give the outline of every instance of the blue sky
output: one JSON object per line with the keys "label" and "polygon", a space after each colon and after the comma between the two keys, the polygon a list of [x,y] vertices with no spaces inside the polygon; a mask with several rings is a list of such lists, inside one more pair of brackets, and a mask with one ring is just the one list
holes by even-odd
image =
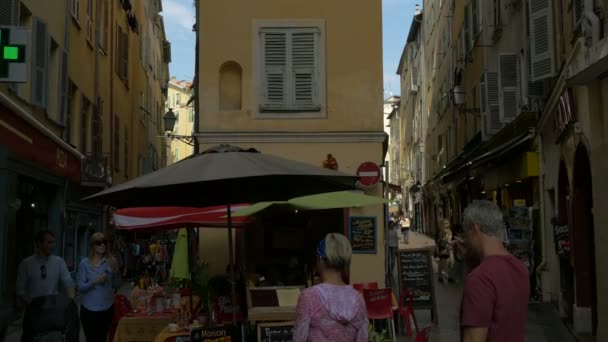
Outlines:
{"label": "blue sky", "polygon": [[[194,22],[193,0],[163,0],[163,11],[166,33],[172,45],[172,62],[170,66],[170,74],[180,79],[191,80],[194,74],[194,56],[195,36],[191,29]],[[399,93],[399,78],[395,73],[411,22],[416,1],[422,4],[422,0],[383,0],[383,43],[384,65],[384,84],[385,96]]]}

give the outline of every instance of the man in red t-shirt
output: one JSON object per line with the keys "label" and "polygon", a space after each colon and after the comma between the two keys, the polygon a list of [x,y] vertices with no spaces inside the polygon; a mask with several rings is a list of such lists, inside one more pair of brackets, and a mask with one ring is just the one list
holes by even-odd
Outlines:
{"label": "man in red t-shirt", "polygon": [[464,210],[463,224],[465,235],[466,258],[472,270],[467,277],[465,282],[461,310],[461,339],[465,342],[517,342],[524,341],[528,299],[530,294],[529,272],[523,263],[507,251],[503,244],[505,240],[505,232],[502,212],[494,203],[487,201],[475,201]]}

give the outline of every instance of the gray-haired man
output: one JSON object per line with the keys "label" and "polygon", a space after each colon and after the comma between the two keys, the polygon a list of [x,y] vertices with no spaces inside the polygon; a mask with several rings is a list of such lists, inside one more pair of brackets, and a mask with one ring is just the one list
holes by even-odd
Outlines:
{"label": "gray-haired man", "polygon": [[507,251],[503,244],[505,232],[502,212],[494,203],[487,201],[475,201],[464,210],[463,228],[465,235],[466,259],[472,269],[465,281],[461,310],[461,333],[462,341],[469,342],[515,342],[524,341],[528,299],[530,294],[529,277],[529,272],[523,263]]}

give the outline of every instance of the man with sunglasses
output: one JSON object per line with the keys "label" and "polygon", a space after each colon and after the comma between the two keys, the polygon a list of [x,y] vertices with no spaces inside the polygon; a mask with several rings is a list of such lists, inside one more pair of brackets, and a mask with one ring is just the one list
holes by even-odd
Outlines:
{"label": "man with sunglasses", "polygon": [[[58,295],[61,289],[65,290],[68,297],[73,300],[75,296],[75,290],[73,281],[65,262],[61,257],[52,254],[55,244],[55,239],[54,235],[51,231],[45,230],[37,233],[35,240],[37,250],[35,254],[23,260],[20,264],[18,270],[17,284],[16,288],[18,297],[24,304],[29,305],[34,298],[54,295]],[[22,341],[28,341],[30,336],[28,327],[24,324]],[[27,320],[28,313],[26,309],[26,317],[23,318],[25,323]]]}

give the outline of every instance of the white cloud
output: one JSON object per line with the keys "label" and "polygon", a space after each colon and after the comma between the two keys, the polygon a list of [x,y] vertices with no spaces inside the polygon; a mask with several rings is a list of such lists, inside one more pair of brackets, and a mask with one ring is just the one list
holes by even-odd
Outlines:
{"label": "white cloud", "polygon": [[165,20],[165,25],[172,28],[180,26],[179,27],[186,30],[191,31],[193,26],[195,22],[195,10],[193,6],[193,2],[188,0],[163,0],[163,16]]}

